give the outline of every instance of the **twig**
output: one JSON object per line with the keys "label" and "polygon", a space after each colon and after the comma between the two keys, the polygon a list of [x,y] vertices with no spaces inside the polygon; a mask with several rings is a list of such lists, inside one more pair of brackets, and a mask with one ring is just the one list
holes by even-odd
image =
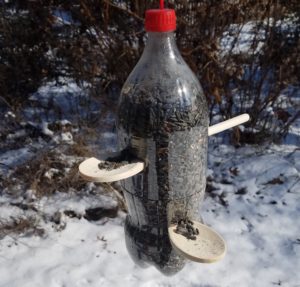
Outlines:
{"label": "twig", "polygon": [[0,98],[12,111],[13,109],[13,108],[4,97],[0,96]]}
{"label": "twig", "polygon": [[128,14],[141,21],[144,21],[144,19],[135,13],[130,10],[124,8],[112,3],[108,0],[104,0],[105,4],[106,3],[110,6],[118,9],[122,11],[127,13]]}

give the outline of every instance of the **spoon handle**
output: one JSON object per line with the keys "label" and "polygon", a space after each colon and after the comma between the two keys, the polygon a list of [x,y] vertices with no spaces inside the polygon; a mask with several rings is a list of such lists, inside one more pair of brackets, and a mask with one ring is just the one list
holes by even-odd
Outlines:
{"label": "spoon handle", "polygon": [[247,113],[240,115],[230,119],[214,125],[209,127],[208,130],[208,136],[210,136],[226,130],[241,124],[247,122],[250,118],[250,117]]}

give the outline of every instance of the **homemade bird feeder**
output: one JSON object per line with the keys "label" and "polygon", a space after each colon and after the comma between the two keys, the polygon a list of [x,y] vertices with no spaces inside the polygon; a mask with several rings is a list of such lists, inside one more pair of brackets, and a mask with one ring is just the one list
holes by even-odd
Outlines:
{"label": "homemade bird feeder", "polygon": [[141,266],[154,265],[163,273],[168,275],[176,273],[184,267],[186,259],[204,263],[216,262],[225,256],[226,244],[222,237],[210,227],[203,224],[199,213],[199,209],[204,197],[206,181],[207,153],[207,137],[248,121],[250,116],[244,114],[212,126],[208,127],[208,107],[200,84],[197,78],[184,61],[177,48],[175,40],[176,18],[174,9],[164,9],[163,1],[160,1],[160,9],[146,10],[145,28],[148,33],[148,40],[141,58],[123,86],[118,107],[117,132],[120,152],[114,156],[102,159],[90,158],[80,164],[79,171],[82,177],[89,181],[100,182],[120,181],[128,209],[125,225],[125,238],[128,251],[135,262]]}

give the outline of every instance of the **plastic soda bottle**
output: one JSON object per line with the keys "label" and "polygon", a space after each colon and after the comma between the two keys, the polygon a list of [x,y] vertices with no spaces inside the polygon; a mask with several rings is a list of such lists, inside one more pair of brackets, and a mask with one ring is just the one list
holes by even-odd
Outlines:
{"label": "plastic soda bottle", "polygon": [[175,11],[171,9],[165,9],[161,0],[159,9],[146,10],[145,28],[148,34],[148,39],[143,54],[134,69],[130,74],[122,89],[118,109],[118,117],[117,126],[119,146],[121,150],[126,150],[134,157],[144,161],[145,169],[140,173],[121,182],[129,212],[125,224],[126,245],[129,252],[134,261],[141,266],[153,265],[166,275],[173,275],[184,267],[185,259],[176,253],[171,244],[168,235],[168,225],[173,222],[187,217],[194,220],[200,220],[199,208],[204,196],[206,179],[208,125],[208,109],[205,97],[199,81],[183,59],[177,47],[175,39],[176,21]]}

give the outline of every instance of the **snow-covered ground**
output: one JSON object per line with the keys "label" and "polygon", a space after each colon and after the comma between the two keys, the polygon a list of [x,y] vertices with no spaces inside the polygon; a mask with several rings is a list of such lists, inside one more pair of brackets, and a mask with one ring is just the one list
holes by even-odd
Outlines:
{"label": "snow-covered ground", "polygon": [[[275,145],[260,147],[245,147],[237,149],[229,146],[215,143],[210,147],[209,158],[208,180],[209,186],[206,199],[201,209],[205,222],[212,226],[224,236],[228,245],[228,253],[221,262],[207,265],[189,262],[181,272],[172,277],[164,277],[153,267],[142,269],[136,266],[128,255],[125,245],[123,227],[125,213],[119,212],[118,218],[90,222],[83,218],[70,218],[66,216],[62,219],[65,225],[63,231],[57,231],[51,223],[40,222],[40,226],[45,229],[44,237],[34,236],[7,235],[0,242],[0,286],[20,287],[33,286],[65,287],[78,286],[290,286],[300,286],[300,223],[299,219],[300,213],[299,199],[300,193],[300,150],[294,145]],[[46,214],[59,210],[72,209],[79,213],[92,203],[98,205],[104,202],[114,202],[104,198],[86,195],[86,199],[62,194],[52,198],[43,198],[36,202]],[[17,207],[10,207],[15,209],[14,214],[20,213]],[[6,204],[2,200],[2,208]]]}
{"label": "snow-covered ground", "polygon": [[[50,196],[36,196],[35,191],[30,189],[22,190],[22,186],[16,187],[11,191],[10,186],[2,188],[0,200],[0,222],[3,227],[29,218],[33,224],[15,232],[7,228],[0,232],[0,287],[26,287],[121,286],[284,286],[293,287],[300,286],[300,208],[299,204],[300,188],[300,126],[298,120],[291,130],[292,140],[289,136],[283,145],[246,146],[238,148],[222,144],[222,138],[214,136],[210,139],[207,176],[208,180],[206,198],[201,210],[204,221],[218,231],[226,239],[228,250],[226,257],[220,262],[208,265],[189,262],[182,271],[172,277],[165,277],[153,267],[142,269],[136,266],[128,255],[125,244],[123,227],[126,214],[119,210],[117,217],[107,214],[94,221],[86,216],[87,210],[103,208],[114,210],[117,205],[117,199],[102,186],[91,183],[86,185],[79,190],[70,189],[66,194],[58,190]],[[16,149],[10,149],[4,144],[0,158],[0,174],[3,178],[7,177],[20,185],[13,172],[16,167],[32,160],[40,150],[54,149],[61,150],[60,160],[69,164],[64,168],[64,172],[84,158],[64,155],[61,146],[73,146],[77,143],[73,139],[78,131],[70,121],[75,121],[71,104],[66,106],[71,110],[65,110],[65,103],[70,92],[75,91],[75,102],[81,90],[72,84],[64,86],[61,92],[49,82],[47,87],[42,88],[31,98],[34,102],[39,95],[43,99],[41,108],[32,113],[31,108],[25,109],[25,117],[30,121],[17,126],[16,131],[10,131],[7,137],[8,143],[16,145]],[[51,112],[45,117],[38,116],[40,123],[34,124],[30,122],[39,112],[45,116],[43,110],[49,105],[45,102],[55,96],[66,118],[53,125]],[[102,135],[95,145],[114,150],[115,135],[109,130],[103,130]],[[42,180],[48,180],[54,184],[61,171],[50,166],[42,176]],[[34,126],[35,132],[33,140],[19,146],[17,142],[24,139]],[[103,120],[109,123],[112,119],[108,116]],[[66,137],[67,132],[72,136],[70,141]],[[10,113],[6,113],[6,118],[13,117]]]}

